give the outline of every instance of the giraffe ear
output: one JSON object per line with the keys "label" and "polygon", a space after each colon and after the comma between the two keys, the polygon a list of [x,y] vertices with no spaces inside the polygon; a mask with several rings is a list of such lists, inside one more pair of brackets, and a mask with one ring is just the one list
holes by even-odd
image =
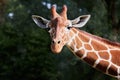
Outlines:
{"label": "giraffe ear", "polygon": [[84,16],[79,16],[79,17],[73,20],[71,20],[73,28],[74,27],[82,27],[87,23],[90,18],[90,15],[82,15]]}
{"label": "giraffe ear", "polygon": [[49,23],[49,20],[46,19],[40,16],[34,15],[32,15],[32,18],[33,20],[39,27],[44,28],[48,28],[47,24]]}

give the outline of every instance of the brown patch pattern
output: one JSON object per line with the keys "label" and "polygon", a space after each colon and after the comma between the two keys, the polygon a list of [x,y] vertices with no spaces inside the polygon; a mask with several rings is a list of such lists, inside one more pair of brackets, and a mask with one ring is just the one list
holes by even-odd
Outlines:
{"label": "brown patch pattern", "polygon": [[72,29],[74,33],[77,33],[77,29],[73,28]]}
{"label": "brown patch pattern", "polygon": [[79,57],[81,58],[84,54],[85,52],[86,51],[82,49],[82,50],[76,52],[75,54]]}
{"label": "brown patch pattern", "polygon": [[85,49],[90,50],[92,50],[91,46],[88,44],[84,44]]}
{"label": "brown patch pattern", "polygon": [[75,40],[73,40],[70,45],[71,45],[70,47],[74,52],[74,48]]}
{"label": "brown patch pattern", "polygon": [[101,60],[99,63],[100,64],[97,64],[96,68],[104,72],[106,72],[107,68],[109,64],[109,62]]}
{"label": "brown patch pattern", "polygon": [[81,41],[77,38],[79,37],[75,37],[76,43],[76,48],[79,49],[82,45]]}
{"label": "brown patch pattern", "polygon": [[84,35],[79,33],[78,35],[83,42],[89,42],[90,39],[84,36],[82,36]]}
{"label": "brown patch pattern", "polygon": [[95,51],[106,50],[108,49],[104,46],[104,45],[99,43],[95,41],[92,41],[91,44],[95,50]]}
{"label": "brown patch pattern", "polygon": [[71,31],[70,30],[69,37],[73,37],[74,35],[75,34]]}
{"label": "brown patch pattern", "polygon": [[94,63],[98,58],[96,54],[97,53],[92,52],[88,52],[87,57],[84,58],[85,61],[91,65],[94,65]]}
{"label": "brown patch pattern", "polygon": [[120,66],[120,50],[111,50],[110,52],[112,56],[112,62],[117,65]]}
{"label": "brown patch pattern", "polygon": [[108,52],[100,52],[98,53],[101,58],[104,59],[108,60],[109,59],[109,55]]}
{"label": "brown patch pattern", "polygon": [[112,64],[108,70],[108,73],[112,75],[117,76],[118,75],[117,70],[118,69],[114,66]]}

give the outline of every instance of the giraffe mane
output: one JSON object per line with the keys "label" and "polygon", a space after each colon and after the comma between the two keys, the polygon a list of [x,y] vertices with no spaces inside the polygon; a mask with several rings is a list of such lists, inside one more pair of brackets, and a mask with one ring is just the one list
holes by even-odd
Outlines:
{"label": "giraffe mane", "polygon": [[[102,40],[100,40],[110,45],[115,46],[120,48],[120,43],[116,42],[113,42],[107,39],[102,38]],[[100,38],[100,37],[99,36],[99,38]]]}
{"label": "giraffe mane", "polygon": [[116,42],[113,42],[107,39],[99,37],[100,36],[93,35],[86,32],[78,29],[80,32],[84,33],[89,36],[93,38],[98,40],[99,41],[100,41],[109,45],[112,46],[119,48],[120,48],[120,43]]}

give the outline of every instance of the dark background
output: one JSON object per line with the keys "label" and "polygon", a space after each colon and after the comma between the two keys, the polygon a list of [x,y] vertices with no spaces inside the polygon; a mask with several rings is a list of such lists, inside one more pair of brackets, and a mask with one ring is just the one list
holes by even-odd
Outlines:
{"label": "dark background", "polygon": [[66,4],[68,7],[68,17],[69,19],[73,19],[81,15],[86,14],[91,14],[91,18],[85,27],[81,29],[86,31],[92,34],[97,35],[110,40],[120,42],[120,0],[0,0],[0,80],[115,80],[115,79],[104,74],[92,68],[88,65],[76,57],[65,47],[61,53],[57,55],[52,53],[50,49],[50,39],[49,35],[47,31],[38,27],[37,26],[32,20],[31,15],[35,14],[38,15],[42,16],[48,19],[50,19],[50,8],[52,4],[57,5],[57,11],[60,12],[63,5]]}

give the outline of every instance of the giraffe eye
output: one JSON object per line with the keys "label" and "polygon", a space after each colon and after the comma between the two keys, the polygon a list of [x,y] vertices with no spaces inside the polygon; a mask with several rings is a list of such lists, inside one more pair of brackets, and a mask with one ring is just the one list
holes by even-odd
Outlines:
{"label": "giraffe eye", "polygon": [[70,30],[71,27],[67,26],[69,27],[66,28]]}
{"label": "giraffe eye", "polygon": [[47,29],[49,32],[50,28],[50,27],[48,27]]}
{"label": "giraffe eye", "polygon": [[51,24],[47,23],[49,24],[46,24],[48,32],[50,29]]}
{"label": "giraffe eye", "polygon": [[69,31],[71,27],[68,25],[66,27]]}

